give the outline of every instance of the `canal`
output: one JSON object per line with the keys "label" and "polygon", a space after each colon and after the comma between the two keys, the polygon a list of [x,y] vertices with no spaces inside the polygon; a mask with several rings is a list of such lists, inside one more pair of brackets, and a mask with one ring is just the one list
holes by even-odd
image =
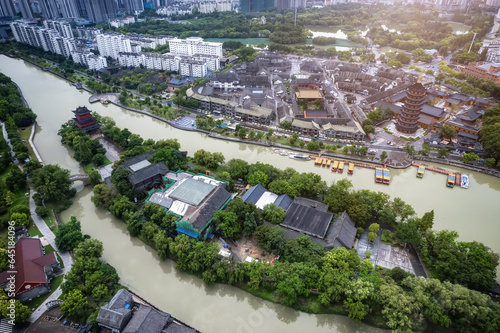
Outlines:
{"label": "canal", "polygon": [[[61,125],[72,117],[71,111],[78,106],[86,105],[103,115],[112,117],[120,128],[127,128],[147,139],[177,138],[183,148],[191,155],[198,149],[223,152],[227,159],[240,158],[252,163],[259,161],[283,168],[292,167],[301,172],[317,172],[329,183],[349,176],[357,190],[363,188],[384,192],[394,197],[399,197],[412,205],[419,215],[435,209],[435,229],[452,229],[458,231],[462,240],[478,240],[500,253],[500,245],[497,241],[500,225],[494,222],[500,213],[500,207],[497,203],[500,189],[500,179],[470,171],[470,188],[466,190],[459,188],[447,189],[445,176],[427,172],[423,179],[415,178],[416,169],[392,170],[392,181],[390,186],[375,184],[372,170],[357,168],[353,176],[334,174],[325,169],[314,167],[313,162],[292,160],[274,153],[270,148],[211,139],[202,134],[174,129],[162,122],[110,105],[95,104],[90,106],[88,102],[89,93],[77,90],[65,81],[22,61],[0,56],[0,71],[11,77],[21,88],[30,106],[37,115],[38,128],[35,143],[46,163],[56,163],[74,173],[81,172],[79,165],[71,157],[67,148],[61,145],[57,132]],[[172,261],[160,262],[155,253],[136,238],[131,238],[126,231],[125,225],[103,210],[96,209],[90,201],[91,191],[80,186],[73,206],[62,214],[65,220],[74,215],[82,221],[83,231],[104,243],[104,259],[116,268],[124,284],[167,312],[204,332],[299,332],[313,328],[319,332],[383,332],[369,326],[357,323],[345,317],[330,315],[310,315],[262,300],[231,286],[205,287],[200,279],[176,271]]]}

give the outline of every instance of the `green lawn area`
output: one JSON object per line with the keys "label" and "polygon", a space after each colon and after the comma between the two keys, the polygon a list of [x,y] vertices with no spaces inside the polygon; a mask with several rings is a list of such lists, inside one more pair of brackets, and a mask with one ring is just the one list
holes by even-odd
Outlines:
{"label": "green lawn area", "polygon": [[25,146],[28,148],[29,154],[30,157],[36,159],[36,155],[35,155],[32,147],[29,143],[29,139],[31,134],[31,126],[27,126],[29,127],[24,127],[18,128],[18,131]]}
{"label": "green lawn area", "polygon": [[45,245],[45,253],[48,254],[55,252],[55,250],[51,245],[47,245],[46,247]]}
{"label": "green lawn area", "polygon": [[39,230],[36,225],[33,224],[32,226],[28,228],[28,231],[31,237],[37,236],[41,237],[43,236]]}
{"label": "green lawn area", "polygon": [[30,310],[34,310],[40,306],[55,290],[59,287],[63,280],[63,275],[60,275],[52,280],[50,284],[51,286],[51,291],[48,293],[25,304]]}

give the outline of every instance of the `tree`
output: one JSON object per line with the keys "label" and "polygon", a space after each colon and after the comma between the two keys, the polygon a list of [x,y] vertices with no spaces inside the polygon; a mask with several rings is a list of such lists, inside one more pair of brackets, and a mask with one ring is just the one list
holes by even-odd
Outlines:
{"label": "tree", "polygon": [[377,223],[372,223],[369,227],[369,229],[371,232],[378,233],[378,232],[380,229],[380,225]]}
{"label": "tree", "polygon": [[332,184],[327,191],[325,196],[324,203],[328,205],[330,212],[342,212],[347,210],[349,206],[349,199],[351,190],[353,186],[351,181],[345,178]]}
{"label": "tree", "polygon": [[81,229],[81,225],[79,221],[72,215],[70,219],[66,224],[59,225],[54,233],[56,237],[55,242],[56,246],[62,251],[71,251],[77,247],[84,238]]}
{"label": "tree", "polygon": [[426,212],[420,220],[419,227],[420,232],[425,233],[430,230],[432,230],[434,218],[434,212],[432,209],[430,212]]}
{"label": "tree", "polygon": [[467,153],[463,154],[462,158],[465,163],[469,163],[478,161],[479,159],[479,157],[473,152],[469,152],[471,153]]}
{"label": "tree", "polygon": [[95,167],[100,167],[104,165],[105,160],[105,156],[103,154],[99,153],[97,154],[95,154],[92,158],[92,163],[93,163]]}
{"label": "tree", "polygon": [[268,177],[264,172],[260,171],[256,171],[249,176],[248,179],[249,184],[253,186],[259,184],[259,183],[265,187],[268,183]]}
{"label": "tree", "polygon": [[229,169],[229,172],[232,178],[235,179],[241,178],[245,178],[248,173],[248,162],[241,159],[232,159],[226,163]]}
{"label": "tree", "polygon": [[90,170],[88,174],[89,176],[89,181],[91,185],[92,186],[98,185],[101,180],[101,176],[97,170],[93,169],[91,170]]}
{"label": "tree", "polygon": [[238,216],[232,212],[228,212],[218,211],[214,216],[213,220],[218,229],[222,232],[225,237],[231,238],[238,239],[242,230],[242,225],[238,220]]}
{"label": "tree", "polygon": [[376,241],[377,237],[377,234],[374,232],[370,232],[368,236],[368,239],[372,242]]}
{"label": "tree", "polygon": [[404,147],[406,148],[404,148],[407,153],[410,157],[412,157],[416,155],[416,151],[414,146],[410,144],[409,144]]}
{"label": "tree", "polygon": [[129,201],[127,197],[122,195],[118,195],[113,199],[113,203],[110,205],[109,209],[111,213],[117,217],[121,218],[127,212],[131,212],[135,211],[136,208],[133,202]]}
{"label": "tree", "polygon": [[91,198],[91,200],[94,204],[97,207],[101,207],[107,210],[109,209],[109,208],[113,203],[115,196],[114,192],[112,188],[103,183],[104,184],[99,184],[93,187],[93,194]]}
{"label": "tree", "polygon": [[279,254],[283,254],[284,247],[286,240],[285,235],[285,231],[281,227],[277,226],[271,227],[267,225],[262,225],[257,227],[254,233],[254,236],[257,240],[259,245],[265,250],[270,253]]}
{"label": "tree", "polygon": [[275,204],[271,203],[271,204],[266,205],[263,209],[262,215],[265,220],[274,224],[278,224],[282,222],[285,218],[286,214],[286,211],[281,207],[275,205]]}
{"label": "tree", "polygon": [[431,150],[431,147],[427,144],[423,144],[421,152],[421,155],[428,156]]}
{"label": "tree", "polygon": [[368,149],[366,146],[362,146],[359,150],[359,152],[362,156],[366,156]]}
{"label": "tree", "polygon": [[78,244],[74,251],[74,257],[77,258],[82,257],[101,258],[103,253],[103,246],[102,242],[96,239],[90,238],[86,239]]}
{"label": "tree", "polygon": [[387,159],[388,155],[386,151],[383,151],[380,156],[381,161],[385,161]]}
{"label": "tree", "polygon": [[30,181],[35,190],[46,200],[52,202],[64,202],[67,197],[68,197],[71,184],[69,178],[70,170],[63,169],[57,165],[48,164],[42,167],[42,168],[34,170]]}
{"label": "tree", "polygon": [[14,213],[10,215],[10,220],[14,222],[16,227],[23,226],[21,225],[27,226],[29,225],[29,221],[28,216],[24,213]]}
{"label": "tree", "polygon": [[[28,306],[24,305],[18,300],[13,300],[14,304],[14,309],[15,317],[14,322],[17,323],[23,323],[27,321],[31,314],[31,312]],[[3,300],[1,301],[0,302],[0,312],[4,318],[10,318],[9,314],[12,313],[10,308],[11,306],[11,301]]]}
{"label": "tree", "polygon": [[495,166],[496,162],[494,158],[486,158],[484,161],[485,166],[489,168],[493,168]]}
{"label": "tree", "polygon": [[422,237],[419,231],[419,220],[414,218],[409,220],[406,222],[401,222],[397,224],[397,228],[396,232],[397,236],[407,243],[412,244],[419,245]]}
{"label": "tree", "polygon": [[86,298],[80,290],[76,289],[69,292],[68,294],[64,295],[64,300],[61,305],[61,309],[65,316],[67,316],[76,320],[84,322],[87,316],[88,316],[89,304]]}
{"label": "tree", "polygon": [[456,131],[455,128],[447,124],[445,124],[439,129],[439,133],[442,138],[450,139],[456,135]]}
{"label": "tree", "polygon": [[446,158],[449,154],[449,150],[446,148],[443,147],[438,149],[438,157],[442,158]]}

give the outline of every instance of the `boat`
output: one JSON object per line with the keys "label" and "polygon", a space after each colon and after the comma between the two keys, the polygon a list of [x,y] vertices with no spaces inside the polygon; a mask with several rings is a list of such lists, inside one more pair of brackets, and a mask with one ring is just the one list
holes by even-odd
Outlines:
{"label": "boat", "polygon": [[383,183],[388,185],[390,182],[391,178],[390,174],[389,169],[385,168],[383,170]]}
{"label": "boat", "polygon": [[323,159],[322,164],[323,167],[325,167],[327,163],[327,159]]}
{"label": "boat", "polygon": [[461,185],[461,174],[457,172],[455,174],[455,185]]}
{"label": "boat", "polygon": [[448,187],[453,188],[455,184],[455,175],[451,173],[449,175],[448,173],[447,186]]}
{"label": "boat", "polygon": [[327,168],[330,168],[331,162],[332,161],[328,159],[327,162]]}
{"label": "boat", "polygon": [[315,165],[321,165],[322,159],[320,158],[316,158],[315,161]]}
{"label": "boat", "polygon": [[469,186],[469,178],[466,174],[462,174],[461,177],[461,182],[460,186],[463,188],[467,189]]}
{"label": "boat", "polygon": [[337,172],[337,168],[338,168],[339,161],[334,161],[332,166],[332,170],[333,172]]}
{"label": "boat", "polygon": [[338,171],[339,173],[343,173],[344,165],[345,163],[344,162],[340,162],[339,164]]}
{"label": "boat", "polygon": [[382,183],[383,181],[383,173],[382,168],[376,168],[375,175],[375,181],[378,183]]}
{"label": "boat", "polygon": [[354,167],[354,163],[349,163],[348,174],[351,175],[353,174]]}
{"label": "boat", "polygon": [[310,156],[306,155],[298,154],[293,154],[293,153],[289,155],[289,158],[297,159],[302,160],[309,160],[311,159]]}
{"label": "boat", "polygon": [[417,176],[419,178],[423,178],[425,171],[425,166],[421,165],[418,167]]}
{"label": "boat", "polygon": [[285,156],[290,155],[290,152],[284,151],[283,151],[279,153],[281,156]]}

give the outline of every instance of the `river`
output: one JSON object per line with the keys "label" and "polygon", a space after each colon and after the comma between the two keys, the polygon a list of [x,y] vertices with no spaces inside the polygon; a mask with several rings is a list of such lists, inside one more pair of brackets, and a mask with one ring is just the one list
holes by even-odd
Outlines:
{"label": "river", "polygon": [[[346,317],[330,315],[310,315],[264,301],[235,288],[227,286],[205,287],[199,279],[175,271],[172,261],[160,262],[155,254],[139,240],[129,236],[123,223],[117,220],[108,213],[94,207],[90,200],[90,189],[80,187],[74,205],[62,214],[66,220],[71,214],[81,219],[83,231],[104,243],[104,259],[116,268],[124,284],[167,312],[204,332],[300,332],[313,328],[319,332],[384,332],[366,325],[356,323]],[[112,116],[118,126],[139,134],[144,138],[177,138],[183,148],[191,155],[198,149],[223,152],[227,159],[241,158],[251,163],[258,161],[275,165],[282,168],[292,167],[301,172],[317,171],[328,183],[346,177],[315,166],[310,162],[292,160],[275,154],[270,148],[211,139],[202,134],[174,129],[164,123],[120,108],[113,105],[88,104],[88,92],[79,91],[65,81],[22,61],[0,56],[0,71],[11,77],[21,88],[30,106],[37,115],[38,130],[34,140],[45,163],[56,163],[74,173],[81,172],[79,165],[70,157],[68,149],[61,145],[57,132],[61,125],[72,117],[71,109],[85,105],[105,116]],[[357,168],[353,176],[349,176],[356,189],[364,188],[385,192],[394,197],[398,196],[413,206],[419,215],[435,209],[435,229],[452,229],[458,231],[462,240],[478,240],[500,253],[500,244],[497,240],[500,229],[500,225],[494,222],[500,214],[498,202],[500,187],[500,179],[470,171],[470,188],[466,190],[459,188],[447,189],[445,176],[427,172],[422,180],[415,178],[416,169],[392,170],[392,181],[390,186],[375,184],[372,170]]]}

